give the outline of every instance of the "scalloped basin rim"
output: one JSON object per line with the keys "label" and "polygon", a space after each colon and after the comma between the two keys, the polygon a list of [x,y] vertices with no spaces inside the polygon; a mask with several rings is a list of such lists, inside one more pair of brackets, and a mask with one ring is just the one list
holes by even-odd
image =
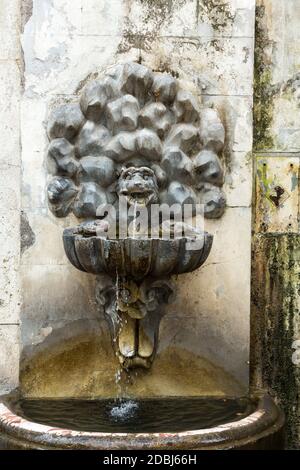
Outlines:
{"label": "scalloped basin rim", "polygon": [[103,236],[92,235],[86,236],[76,233],[77,227],[64,229],[63,238],[65,251],[69,260],[77,269],[94,274],[106,273],[112,276],[120,275],[138,280],[150,276],[156,278],[189,272],[199,268],[206,261],[212,246],[213,236],[206,232],[196,237],[177,237],[173,239],[140,237],[139,238],[129,237],[117,239],[109,239]]}
{"label": "scalloped basin rim", "polygon": [[192,241],[196,239],[201,240],[206,237],[213,239],[213,235],[205,231],[194,235],[196,236],[177,236],[172,239],[153,236],[150,237],[146,236],[135,236],[137,237],[130,236],[119,238],[114,239],[108,238],[104,236],[94,235],[84,235],[76,232],[77,227],[73,227],[69,228],[65,228],[63,232],[63,236],[74,236],[86,239],[95,238],[111,242],[118,243],[125,241],[123,240],[142,241],[148,241],[150,242],[154,240],[159,240],[167,242],[167,241],[172,242],[175,240],[183,240]]}

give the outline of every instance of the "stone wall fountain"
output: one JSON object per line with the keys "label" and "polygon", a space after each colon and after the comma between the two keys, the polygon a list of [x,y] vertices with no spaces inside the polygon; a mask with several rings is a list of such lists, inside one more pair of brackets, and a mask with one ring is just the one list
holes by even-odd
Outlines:
{"label": "stone wall fountain", "polygon": [[[224,179],[220,158],[225,140],[224,127],[215,109],[201,106],[197,98],[170,74],[154,72],[140,63],[125,63],[108,70],[104,76],[87,84],[81,94],[79,102],[63,105],[54,109],[48,121],[49,144],[47,158],[50,177],[47,191],[50,208],[55,216],[64,217],[72,213],[80,221],[79,225],[64,230],[63,241],[66,255],[76,269],[96,275],[95,299],[100,312],[108,321],[114,350],[123,369],[140,368],[149,369],[154,359],[158,344],[160,322],[166,307],[175,297],[175,285],[171,277],[197,270],[207,260],[214,238],[204,230],[203,218],[220,218],[225,210],[225,196],[222,190]],[[143,399],[134,404],[140,414],[136,421],[115,425],[101,414],[102,423],[98,421],[99,406],[106,406],[105,400],[78,400],[83,425],[70,423],[69,409],[74,415],[74,400],[32,401],[8,396],[0,402],[0,447],[11,449],[233,449],[273,449],[282,447],[283,415],[268,395],[239,399],[223,397],[214,401],[210,397],[178,398],[158,398],[145,406],[156,411],[158,406],[169,410],[166,422],[147,414],[143,417]],[[206,424],[210,407],[219,419]],[[98,422],[86,421],[95,415]]]}
{"label": "stone wall fountain", "polygon": [[[126,368],[140,366],[149,368],[157,350],[159,324],[166,305],[174,298],[174,286],[170,276],[195,270],[205,262],[212,246],[212,236],[183,222],[180,212],[189,209],[191,217],[196,215],[197,208],[203,206],[204,217],[214,218],[222,216],[225,206],[225,198],[221,189],[223,182],[223,171],[218,155],[222,150],[225,136],[224,128],[216,111],[210,108],[200,108],[196,97],[180,87],[176,79],[166,73],[155,73],[136,62],[117,66],[100,79],[89,83],[83,91],[78,104],[66,104],[54,110],[48,122],[49,145],[48,154],[49,171],[54,175],[48,186],[48,197],[51,210],[58,217],[63,217],[72,211],[77,218],[84,220],[78,227],[65,230],[63,237],[65,251],[70,261],[77,269],[98,275],[96,298],[109,323],[114,347],[121,363]],[[147,210],[146,227],[140,227],[141,212]],[[155,220],[151,209],[162,205]],[[163,230],[168,222],[169,231]]]}

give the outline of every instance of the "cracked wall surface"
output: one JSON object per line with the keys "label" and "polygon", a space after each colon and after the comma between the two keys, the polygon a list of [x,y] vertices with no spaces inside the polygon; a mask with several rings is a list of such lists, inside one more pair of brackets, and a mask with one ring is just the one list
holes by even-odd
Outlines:
{"label": "cracked wall surface", "polygon": [[[4,146],[11,155],[11,167],[4,162],[8,171],[15,172],[16,182],[20,171],[17,104],[19,100],[18,90],[22,87],[20,118],[22,153],[22,195],[19,209],[10,209],[16,220],[10,221],[14,228],[18,226],[22,209],[22,253],[20,270],[22,282],[22,366],[24,371],[33,355],[63,341],[65,334],[72,338],[91,334],[108,335],[103,318],[99,318],[94,300],[94,280],[92,275],[77,272],[68,262],[63,251],[62,238],[63,229],[76,224],[73,215],[59,221],[50,213],[46,198],[47,175],[46,164],[46,151],[48,144],[45,127],[50,112],[58,104],[77,101],[78,94],[85,84],[117,62],[137,61],[157,71],[167,71],[200,97],[204,106],[213,106],[218,110],[226,130],[226,140],[222,160],[225,171],[226,212],[221,220],[207,222],[206,229],[215,236],[212,253],[202,270],[180,277],[177,283],[179,293],[176,305],[170,308],[162,323],[159,355],[170,346],[183,349],[224,369],[246,388],[248,383],[251,212],[253,61],[254,23],[254,0],[230,0],[202,2],[198,0],[155,1],[127,0],[77,0],[27,0],[22,2],[9,2],[17,9],[11,20],[19,18],[17,27],[21,32],[22,55],[17,40],[4,33],[4,39],[9,41],[2,61],[7,61],[7,73],[12,75],[11,84],[17,82],[11,97],[5,96],[5,103],[15,99],[14,112],[9,118],[11,146],[4,138]],[[197,373],[194,380],[200,381],[202,376]],[[17,334],[17,325],[9,327]],[[24,74],[20,77],[19,71],[23,66]],[[10,322],[19,322],[18,316]]]}

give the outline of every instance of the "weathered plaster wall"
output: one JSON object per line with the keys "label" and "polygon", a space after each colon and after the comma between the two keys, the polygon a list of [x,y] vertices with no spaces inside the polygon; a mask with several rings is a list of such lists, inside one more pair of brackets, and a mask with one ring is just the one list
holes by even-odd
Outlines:
{"label": "weathered plaster wall", "polygon": [[257,0],[257,6],[255,72],[256,88],[255,86],[254,145],[256,150],[280,152],[299,152],[300,133],[299,126],[300,119],[299,96],[299,53],[300,41],[299,24],[300,6],[296,0],[285,2],[281,0],[269,1]]}
{"label": "weathered plaster wall", "polygon": [[54,218],[47,206],[45,190],[47,175],[45,161],[47,142],[45,127],[49,110],[59,103],[73,100],[86,81],[114,63],[129,60],[140,61],[156,70],[169,71],[185,83],[190,82],[205,104],[210,103],[220,111],[227,133],[226,147],[223,160],[226,170],[227,211],[222,220],[208,222],[207,229],[215,234],[213,251],[203,269],[194,274],[183,276],[178,282],[178,300],[163,321],[161,332],[161,351],[168,345],[179,346],[218,364],[247,386],[248,374],[250,279],[252,109],[254,10],[254,0],[201,1],[195,0],[157,1],[125,0],[77,0],[34,0],[24,2],[26,14],[22,42],[25,66],[24,90],[21,106],[22,132],[22,208],[23,214],[22,233],[23,245],[21,272],[23,288],[22,337],[24,365],[31,354],[66,338],[86,333],[107,334],[106,326],[97,313],[93,299],[94,280],[92,276],[76,271],[68,262],[64,254],[61,238],[63,229],[76,223],[74,218],[59,220]]}
{"label": "weathered plaster wall", "polygon": [[300,132],[300,108],[299,104],[300,88],[300,36],[299,32],[300,16],[300,3],[296,0],[258,0],[257,5],[256,18],[255,78],[254,135],[254,147],[256,151],[256,190],[253,249],[252,296],[251,341],[251,384],[253,389],[268,389],[277,399],[285,411],[287,422],[287,446],[293,448],[300,448],[300,364],[295,362],[295,341],[300,341],[300,308],[299,283],[300,279],[299,194]]}
{"label": "weathered plaster wall", "polygon": [[0,394],[15,388],[18,383],[19,359],[19,322],[20,300],[19,258],[20,218],[20,137],[19,114],[21,76],[22,64],[19,42],[20,5],[18,0],[7,1],[0,0],[0,107],[1,111],[0,128],[0,146],[1,150],[0,157]]}

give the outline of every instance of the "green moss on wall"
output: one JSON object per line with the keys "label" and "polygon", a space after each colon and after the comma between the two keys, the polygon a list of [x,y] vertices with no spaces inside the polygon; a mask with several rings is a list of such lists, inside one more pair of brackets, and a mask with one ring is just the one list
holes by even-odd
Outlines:
{"label": "green moss on wall", "polygon": [[292,358],[294,352],[293,345],[294,341],[300,339],[299,289],[300,283],[300,238],[298,234],[269,234],[255,234],[253,244],[252,300],[251,337],[251,382],[254,389],[267,390],[274,394],[285,413],[286,419],[286,427],[287,447],[292,448],[299,448],[300,438],[300,365],[294,364]]}
{"label": "green moss on wall", "polygon": [[271,127],[273,119],[273,109],[274,95],[275,91],[272,85],[272,74],[271,65],[266,56],[266,49],[270,44],[267,28],[265,22],[265,6],[256,6],[255,42],[254,73],[254,127],[253,131],[254,135],[254,150],[264,150],[273,148],[273,138],[271,132]]}

